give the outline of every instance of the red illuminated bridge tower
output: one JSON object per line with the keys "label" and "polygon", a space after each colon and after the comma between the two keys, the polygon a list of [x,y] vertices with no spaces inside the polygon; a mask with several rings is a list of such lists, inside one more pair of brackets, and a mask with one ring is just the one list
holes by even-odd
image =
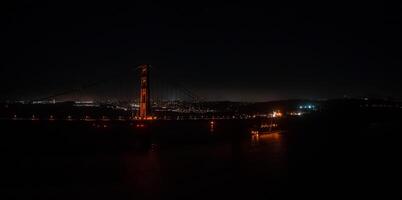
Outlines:
{"label": "red illuminated bridge tower", "polygon": [[148,119],[146,118],[150,117],[150,96],[149,77],[149,71],[150,65],[146,64],[144,64],[139,66],[140,72],[140,82],[141,80],[140,87],[140,96],[139,115],[140,119]]}

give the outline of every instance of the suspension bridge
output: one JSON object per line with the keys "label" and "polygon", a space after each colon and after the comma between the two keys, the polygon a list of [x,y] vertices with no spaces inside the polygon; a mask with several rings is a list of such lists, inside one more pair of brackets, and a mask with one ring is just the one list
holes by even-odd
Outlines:
{"label": "suspension bridge", "polygon": [[[148,64],[141,64],[135,70],[136,76],[133,75],[129,77],[137,77],[135,82],[140,85],[132,85],[130,88],[133,92],[130,100],[125,103],[98,103],[94,101],[82,100],[81,97],[85,97],[94,88],[105,87],[106,84],[112,82],[108,79],[85,84],[79,87],[57,92],[29,101],[26,106],[38,104],[36,108],[22,112],[18,112],[18,108],[12,109],[8,109],[8,117],[2,116],[2,118],[10,118],[14,120],[59,120],[74,121],[78,120],[89,121],[99,121],[162,120],[190,120],[233,119],[247,119],[255,117],[250,115],[242,114],[224,113],[218,112],[210,107],[204,105],[206,99],[202,97],[178,81],[173,81],[158,73],[157,69]],[[58,102],[56,99],[66,99],[66,97],[73,100]]]}

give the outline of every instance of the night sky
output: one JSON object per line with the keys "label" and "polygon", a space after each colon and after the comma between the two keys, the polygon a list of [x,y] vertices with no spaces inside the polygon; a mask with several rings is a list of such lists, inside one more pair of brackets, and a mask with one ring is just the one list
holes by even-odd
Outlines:
{"label": "night sky", "polygon": [[1,44],[3,50],[1,62],[1,100],[10,99],[38,98],[62,91],[105,80],[107,84],[78,93],[84,98],[103,100],[111,98],[123,100],[137,98],[138,76],[135,67],[143,63],[152,64],[157,77],[182,83],[188,88],[209,100],[256,101],[302,98],[312,99],[372,96],[402,98],[401,60],[402,36],[401,21],[401,5],[384,4],[382,0],[375,3],[315,3],[295,2],[255,4],[250,1],[236,4],[201,1],[190,1],[178,3],[131,3],[119,4],[114,1],[89,3],[65,1],[38,2],[22,1],[1,6],[2,18],[2,31]]}

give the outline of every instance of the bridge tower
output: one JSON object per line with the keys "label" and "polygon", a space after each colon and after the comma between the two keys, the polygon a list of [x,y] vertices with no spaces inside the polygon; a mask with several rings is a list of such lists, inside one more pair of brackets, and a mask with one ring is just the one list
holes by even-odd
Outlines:
{"label": "bridge tower", "polygon": [[139,66],[140,72],[140,96],[139,115],[140,119],[148,119],[146,118],[150,116],[150,94],[149,75],[149,71],[150,65],[146,64],[144,64]]}

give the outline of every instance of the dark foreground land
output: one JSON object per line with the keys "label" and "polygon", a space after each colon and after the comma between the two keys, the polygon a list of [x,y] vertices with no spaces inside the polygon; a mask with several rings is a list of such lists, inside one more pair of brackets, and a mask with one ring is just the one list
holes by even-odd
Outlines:
{"label": "dark foreground land", "polygon": [[319,112],[296,118],[282,118],[280,124],[287,132],[253,138],[248,134],[253,120],[217,121],[212,132],[208,121],[157,121],[147,124],[148,128],[138,129],[135,122],[117,122],[49,121],[0,121],[1,133],[0,137],[2,155],[1,186],[1,193],[11,199],[157,199],[175,198],[198,199],[231,199],[238,198],[251,199],[259,197],[262,199],[294,197],[302,197],[326,199],[330,197],[349,198],[375,197],[382,199],[391,197],[400,198],[402,194],[400,187],[402,165],[400,164],[402,145],[402,116],[400,110],[368,110],[338,111]]}

